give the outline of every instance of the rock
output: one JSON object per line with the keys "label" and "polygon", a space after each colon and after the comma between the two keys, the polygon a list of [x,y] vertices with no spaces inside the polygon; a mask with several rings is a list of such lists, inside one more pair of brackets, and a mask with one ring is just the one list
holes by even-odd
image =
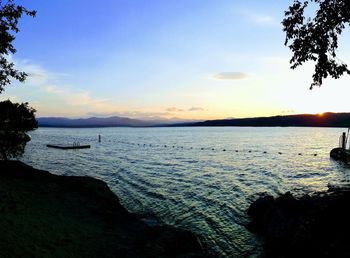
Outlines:
{"label": "rock", "polygon": [[163,225],[149,226],[136,216],[128,212],[119,202],[118,198],[103,181],[88,177],[73,177],[52,175],[48,172],[35,169],[20,162],[14,161],[4,162],[0,160],[0,229],[0,243],[1,257],[207,257],[195,235],[190,232]]}
{"label": "rock", "polygon": [[251,223],[248,226],[249,229],[256,232],[260,230],[264,222],[265,218],[269,216],[274,207],[274,198],[271,196],[263,196],[255,201],[248,209],[247,213],[252,219]]}
{"label": "rock", "polygon": [[350,257],[350,245],[348,244],[350,240],[350,210],[349,206],[350,200],[350,192],[343,189],[339,190],[332,189],[332,192],[328,192],[316,193],[312,196],[306,195],[297,199],[289,192],[278,197],[266,196],[261,197],[251,204],[247,212],[251,218],[251,222],[246,226],[250,230],[263,238],[264,242],[266,257]]}

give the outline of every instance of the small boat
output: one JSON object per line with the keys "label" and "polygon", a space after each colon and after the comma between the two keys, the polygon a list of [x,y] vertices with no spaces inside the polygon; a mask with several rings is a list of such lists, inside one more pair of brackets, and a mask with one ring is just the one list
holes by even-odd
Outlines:
{"label": "small boat", "polygon": [[330,157],[334,159],[339,160],[346,162],[350,162],[350,147],[348,148],[347,149],[349,135],[350,127],[346,135],[346,132],[343,132],[339,139],[339,147],[332,149],[330,153]]}
{"label": "small boat", "polygon": [[84,149],[92,147],[89,145],[59,145],[47,144],[46,146],[50,148],[63,149],[65,150],[70,149]]}

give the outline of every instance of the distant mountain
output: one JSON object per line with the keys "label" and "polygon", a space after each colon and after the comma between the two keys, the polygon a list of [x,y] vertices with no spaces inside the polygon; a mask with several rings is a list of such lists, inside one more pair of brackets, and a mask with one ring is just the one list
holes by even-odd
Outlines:
{"label": "distant mountain", "polygon": [[42,127],[115,127],[120,126],[141,127],[154,126],[158,124],[158,121],[147,121],[127,118],[125,117],[112,116],[114,117],[102,118],[97,117],[85,118],[75,119],[60,117],[44,117],[38,118],[38,125]]}
{"label": "distant mountain", "polygon": [[214,120],[210,120],[202,122],[194,123],[190,126],[246,126],[261,127],[284,126],[309,127],[350,127],[350,113],[325,113],[321,115],[308,114],[294,115],[281,116],[263,117],[250,118],[232,119]]}
{"label": "distant mountain", "polygon": [[59,117],[42,117],[37,119],[39,126],[44,127],[123,127],[140,127],[169,126],[241,126],[264,127],[282,126],[311,127],[350,127],[350,113],[325,113],[322,115],[306,114],[296,115],[278,116],[234,119],[210,120],[201,122],[195,121],[169,119],[145,120],[114,116],[105,118],[97,117],[75,119]]}
{"label": "distant mountain", "polygon": [[60,117],[43,117],[37,118],[39,127],[69,127],[73,128],[96,127],[140,127],[163,126],[167,126],[182,123],[180,124],[186,125],[191,124],[195,121],[182,120],[178,119],[165,119],[149,120],[133,119],[125,117],[114,116],[110,117],[100,117],[82,118],[76,119]]}

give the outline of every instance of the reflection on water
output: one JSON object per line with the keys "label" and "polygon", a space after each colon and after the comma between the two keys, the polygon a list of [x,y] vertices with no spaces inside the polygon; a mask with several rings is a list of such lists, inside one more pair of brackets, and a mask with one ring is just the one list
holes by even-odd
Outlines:
{"label": "reflection on water", "polygon": [[[92,176],[106,181],[122,202],[131,212],[153,214],[166,223],[194,231],[200,238],[207,249],[217,256],[245,256],[259,253],[258,242],[242,225],[246,220],[245,211],[252,200],[263,191],[274,195],[287,191],[302,193],[326,189],[328,183],[348,183],[350,178],[350,170],[348,166],[329,160],[329,150],[338,145],[338,137],[344,129],[314,128],[247,128],[115,128],[71,129],[41,128],[31,134],[33,138],[28,146],[23,160],[33,166],[59,174]],[[77,140],[82,144],[91,144],[93,148],[82,150],[62,150],[45,148],[47,143],[72,143]],[[102,142],[98,144],[98,134],[102,135]]]}

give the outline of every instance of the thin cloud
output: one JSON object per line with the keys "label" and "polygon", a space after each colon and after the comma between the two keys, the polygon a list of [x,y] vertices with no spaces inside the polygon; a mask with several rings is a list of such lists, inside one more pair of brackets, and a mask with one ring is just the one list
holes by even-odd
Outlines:
{"label": "thin cloud", "polygon": [[49,85],[47,86],[46,87],[46,91],[50,93],[54,93],[59,94],[64,92],[62,89],[54,85]]}
{"label": "thin cloud", "polygon": [[266,14],[261,14],[261,13],[257,11],[247,10],[242,10],[240,11],[240,15],[241,15],[250,22],[260,26],[280,26],[280,21],[274,17],[270,15]]}
{"label": "thin cloud", "polygon": [[204,111],[205,109],[201,107],[193,107],[191,108],[190,108],[187,110],[191,112],[196,111]]}
{"label": "thin cloud", "polygon": [[[111,99],[98,97],[91,92],[65,83],[63,78],[70,75],[53,73],[41,66],[26,60],[14,60],[18,64],[17,69],[26,71],[29,75],[26,81],[28,87],[24,87],[26,91],[35,90],[36,95],[35,102],[39,115],[74,116],[95,116],[100,117],[117,116],[151,120],[160,120],[169,119],[180,114],[185,114],[185,112],[198,111],[203,111],[204,109],[200,107],[169,107],[162,110],[125,110],[125,107],[121,107],[114,103]],[[6,96],[14,101],[19,101],[25,91],[21,91],[17,96]],[[35,100],[31,100],[32,105]]]}
{"label": "thin cloud", "polygon": [[[69,100],[71,105],[76,106],[88,106],[86,107],[94,106],[100,108],[106,107],[110,107],[112,105],[108,99],[102,98],[96,98],[91,96],[90,92],[83,90],[76,91],[68,90],[67,91],[65,95],[68,100]],[[72,96],[70,98],[68,94]]]}
{"label": "thin cloud", "polygon": [[289,110],[283,110],[282,109],[281,114],[294,114],[295,112],[295,110],[291,109]]}
{"label": "thin cloud", "polygon": [[185,110],[183,109],[182,109],[174,107],[170,107],[165,110],[168,112],[182,112]]}
{"label": "thin cloud", "polygon": [[54,85],[50,84],[52,85],[47,85],[45,89],[47,93],[52,94],[63,99],[64,100],[66,104],[68,104],[72,106],[103,107],[108,107],[110,104],[108,99],[95,98],[91,96],[90,92],[84,90],[78,89],[72,89],[71,87],[63,86],[58,86]]}
{"label": "thin cloud", "polygon": [[41,66],[34,64],[30,61],[26,59],[16,59],[11,55],[7,56],[7,58],[9,61],[14,63],[17,70],[24,71],[26,72],[28,76],[25,82],[26,83],[36,86],[42,85],[48,83],[49,80],[55,77],[54,74],[50,73],[41,67]]}
{"label": "thin cloud", "polygon": [[87,112],[86,114],[87,116],[102,117],[110,117],[114,116],[132,118],[132,119],[149,120],[149,121],[154,120],[163,120],[168,118],[165,118],[171,114],[167,112],[151,112],[131,111],[124,111],[126,112],[120,111],[116,111],[114,112]]}
{"label": "thin cloud", "polygon": [[213,76],[214,79],[221,80],[239,80],[244,79],[248,77],[248,75],[242,72],[224,72],[217,74]]}
{"label": "thin cloud", "polygon": [[38,93],[37,99],[40,98],[39,102],[44,102],[51,97],[54,97],[56,103],[58,100],[62,105],[56,109],[66,108],[64,109],[80,107],[81,108],[101,110],[110,110],[116,106],[108,99],[102,98],[97,98],[88,91],[67,85],[61,83],[61,78],[69,76],[68,74],[58,74],[50,72],[41,66],[33,63],[29,60],[15,59],[12,56],[8,58],[15,63],[17,69],[25,71],[29,75],[25,83],[29,86],[34,86]]}
{"label": "thin cloud", "polygon": [[265,24],[270,25],[275,24],[275,21],[273,17],[269,16],[265,15],[267,16],[261,15],[254,15],[256,16],[251,16],[251,17],[255,22],[259,24],[263,24],[263,25]]}
{"label": "thin cloud", "polygon": [[201,107],[193,107],[185,109],[174,107],[170,107],[165,110],[169,113],[178,112],[184,112],[188,111],[186,112],[200,111],[204,111],[205,109]]}

